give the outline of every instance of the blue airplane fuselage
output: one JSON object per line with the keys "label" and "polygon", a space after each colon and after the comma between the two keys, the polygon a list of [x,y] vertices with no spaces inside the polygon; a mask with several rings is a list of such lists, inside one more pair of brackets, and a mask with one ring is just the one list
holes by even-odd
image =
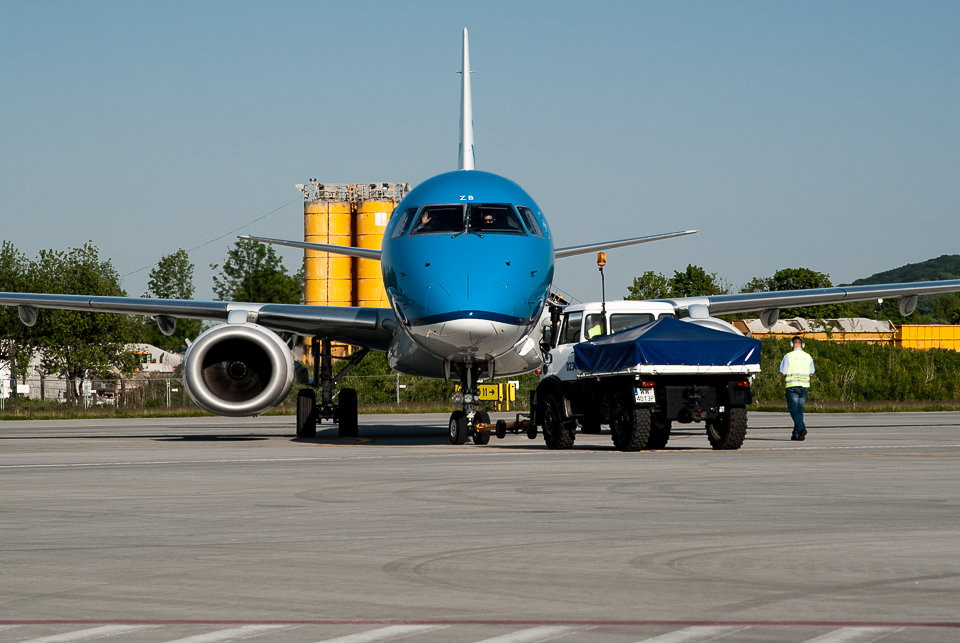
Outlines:
{"label": "blue airplane fuselage", "polygon": [[[478,361],[496,364],[497,375],[530,370],[530,364],[540,356],[530,354],[518,361],[516,353],[530,353],[530,341],[524,342],[542,312],[554,272],[553,242],[548,225],[534,199],[513,181],[491,173],[472,170],[457,170],[433,177],[418,185],[400,202],[385,229],[381,261],[384,283],[392,306],[406,337],[439,361]],[[421,357],[416,364],[407,364],[403,356],[419,353],[401,342],[391,353],[391,361],[399,370],[422,373],[426,369],[432,370]]]}

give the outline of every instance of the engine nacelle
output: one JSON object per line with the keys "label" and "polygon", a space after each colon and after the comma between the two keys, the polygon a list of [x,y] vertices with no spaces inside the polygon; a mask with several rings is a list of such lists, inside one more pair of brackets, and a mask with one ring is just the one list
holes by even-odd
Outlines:
{"label": "engine nacelle", "polygon": [[690,317],[686,318],[682,318],[681,321],[712,329],[739,335],[743,335],[743,333],[733,325],[721,319],[713,317],[699,317],[697,318]]}
{"label": "engine nacelle", "polygon": [[191,398],[204,410],[223,416],[247,416],[260,414],[271,409],[280,403],[291,389],[294,377],[294,365],[291,352],[280,337],[268,329],[253,323],[225,324],[206,330],[190,345],[184,357],[184,384]]}

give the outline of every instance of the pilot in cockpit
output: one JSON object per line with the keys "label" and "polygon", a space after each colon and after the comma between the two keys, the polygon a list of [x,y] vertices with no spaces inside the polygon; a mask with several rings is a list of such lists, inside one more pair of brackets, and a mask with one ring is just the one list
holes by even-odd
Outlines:
{"label": "pilot in cockpit", "polygon": [[431,216],[429,212],[425,208],[421,216],[419,224],[416,230],[421,231],[428,230],[431,226],[430,227],[431,220]]}

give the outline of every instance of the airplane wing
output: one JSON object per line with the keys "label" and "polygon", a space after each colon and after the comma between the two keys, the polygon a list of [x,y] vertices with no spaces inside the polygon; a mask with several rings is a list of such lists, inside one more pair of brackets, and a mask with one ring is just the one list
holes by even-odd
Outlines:
{"label": "airplane wing", "polygon": [[379,350],[387,350],[396,325],[394,313],[388,308],[350,307],[183,300],[151,299],[147,298],[0,292],[0,305],[18,306],[21,321],[30,327],[36,322],[38,309],[52,309],[154,316],[162,330],[166,324],[170,329],[176,318],[187,318],[236,323],[253,322],[275,331],[323,337],[336,341]]}
{"label": "airplane wing", "polygon": [[[333,253],[368,259],[380,260],[381,254],[379,250],[353,247],[278,239],[246,235],[238,237],[259,242],[317,251]],[[559,258],[587,253],[612,248],[655,241],[693,234],[698,230],[686,230],[675,232],[616,240],[559,248],[555,249],[554,254],[555,258]]]}
{"label": "airplane wing", "polygon": [[900,313],[906,315],[911,314],[916,307],[918,296],[925,295],[960,292],[960,279],[949,280],[880,284],[797,290],[734,294],[657,300],[673,304],[679,310],[685,310],[695,317],[706,311],[711,315],[759,311],[765,311],[761,318],[776,321],[780,309],[785,308],[871,300],[882,298],[900,298]]}
{"label": "airplane wing", "polygon": [[555,249],[554,254],[555,258],[560,258],[624,246],[649,242],[694,234],[698,230],[686,230],[662,234],[643,236],[611,241],[558,248]]}
{"label": "airplane wing", "polygon": [[280,245],[310,250],[340,254],[361,258],[371,259],[380,261],[381,255],[381,250],[326,244],[286,240],[245,235],[242,235],[238,238],[277,245]]}

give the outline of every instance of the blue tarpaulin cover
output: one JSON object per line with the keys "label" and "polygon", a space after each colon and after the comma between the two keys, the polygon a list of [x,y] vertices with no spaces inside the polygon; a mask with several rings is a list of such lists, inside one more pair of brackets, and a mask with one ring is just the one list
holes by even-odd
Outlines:
{"label": "blue tarpaulin cover", "polygon": [[661,319],[611,335],[580,343],[574,346],[575,365],[578,370],[590,372],[612,372],[631,368],[640,365],[738,365],[759,364],[761,343],[755,339],[732,333],[717,330],[671,318]]}

